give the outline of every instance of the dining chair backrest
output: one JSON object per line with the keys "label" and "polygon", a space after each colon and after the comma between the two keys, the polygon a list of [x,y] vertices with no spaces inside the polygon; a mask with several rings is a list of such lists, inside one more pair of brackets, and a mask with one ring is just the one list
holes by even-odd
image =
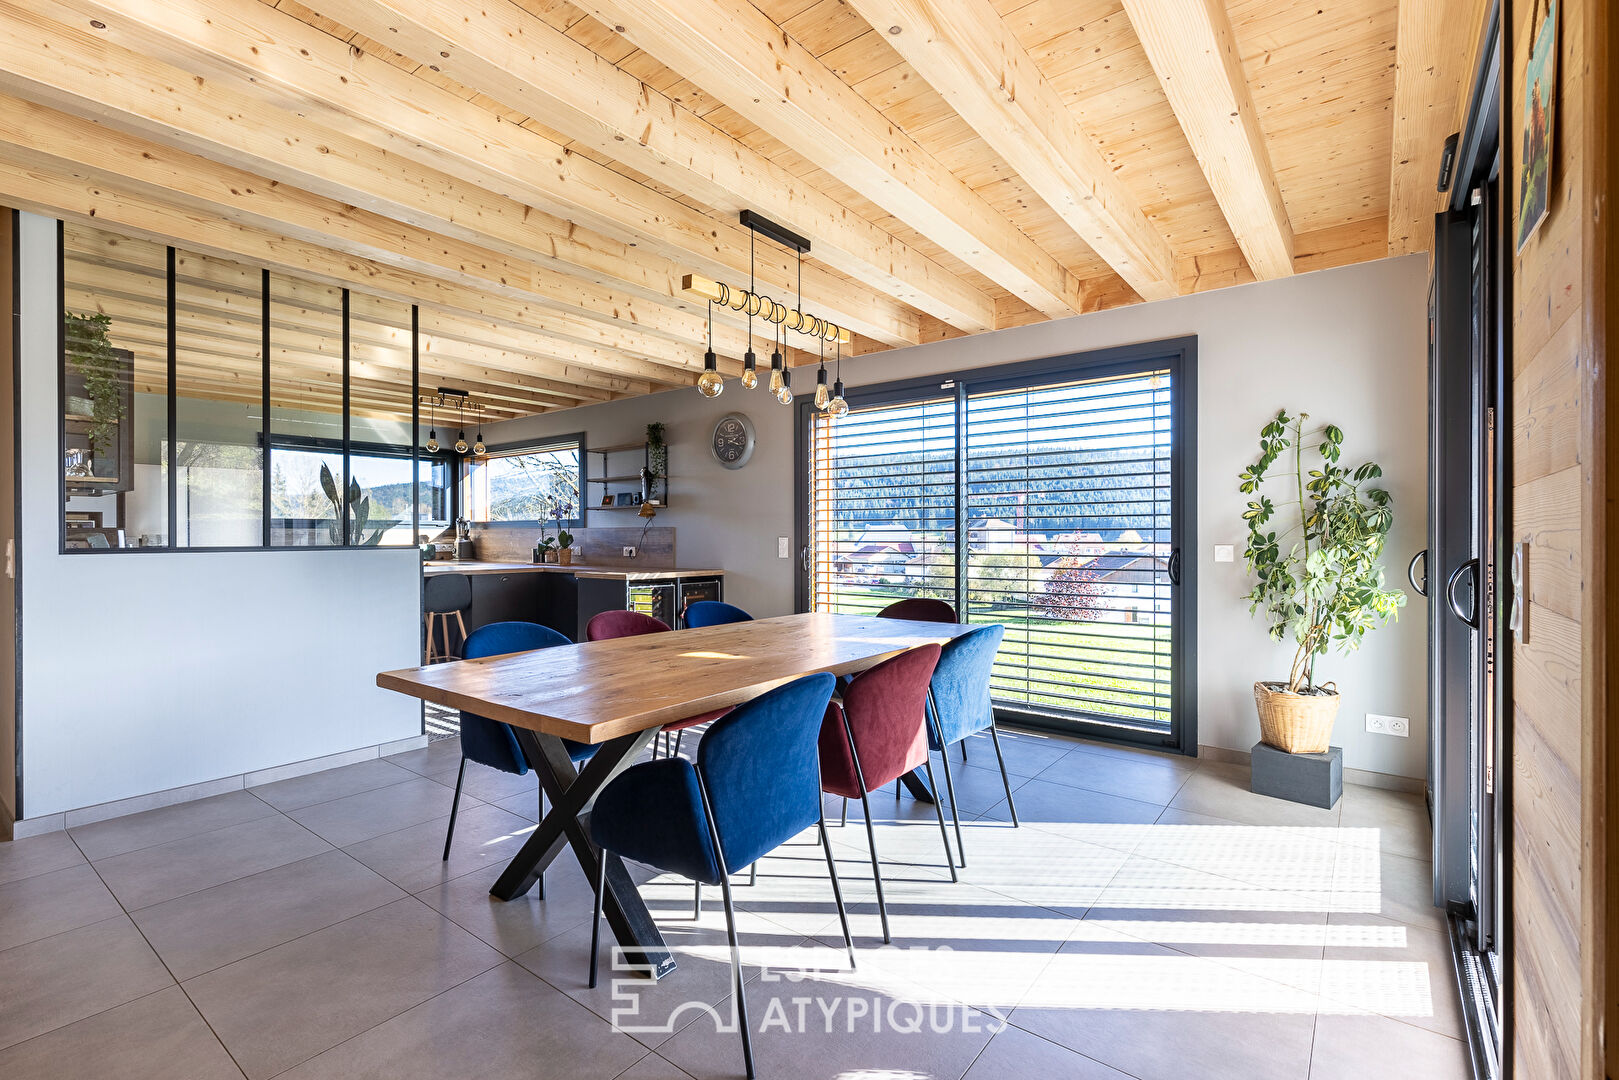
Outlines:
{"label": "dining chair backrest", "polygon": [[817,673],[794,680],[732,710],[712,725],[699,746],[697,765],[702,774],[729,872],[737,872],[820,820],[821,807],[816,738],[836,684],[834,675]]}
{"label": "dining chair backrest", "polygon": [[684,624],[688,629],[752,621],[753,617],[743,609],[721,601],[695,601],[687,607],[684,616]]}
{"label": "dining chair backrest", "polygon": [[[504,723],[463,711],[460,715],[460,743],[464,756],[492,768],[521,775],[528,771],[528,764],[510,727]],[[464,659],[475,659],[571,644],[567,637],[551,628],[535,623],[509,621],[486,624],[472,631],[467,637],[463,651]]]}
{"label": "dining chair backrest", "polygon": [[[940,645],[930,643],[912,648],[854,677],[843,691],[841,709],[835,705],[827,710],[819,741],[823,789],[852,799],[866,792],[872,791],[923,765],[927,759],[927,738],[924,732],[928,684],[940,657]],[[849,751],[852,737],[859,768]]]}
{"label": "dining chair backrest", "polygon": [[944,644],[931,681],[932,700],[937,731],[929,730],[930,742],[949,746],[993,724],[993,707],[991,697],[991,675],[996,655],[1004,635],[1004,628],[997,623],[975,629]]}
{"label": "dining chair backrest", "polygon": [[472,594],[470,576],[458,573],[436,574],[425,577],[423,588],[424,611],[439,614],[467,610],[472,605]]}
{"label": "dining chair backrest", "polygon": [[670,631],[670,627],[661,620],[638,611],[625,609],[600,612],[589,620],[586,627],[586,641],[596,641]]}
{"label": "dining chair backrest", "polygon": [[957,623],[956,611],[952,605],[941,599],[912,597],[897,601],[887,606],[878,613],[879,618],[926,622],[949,623]]}

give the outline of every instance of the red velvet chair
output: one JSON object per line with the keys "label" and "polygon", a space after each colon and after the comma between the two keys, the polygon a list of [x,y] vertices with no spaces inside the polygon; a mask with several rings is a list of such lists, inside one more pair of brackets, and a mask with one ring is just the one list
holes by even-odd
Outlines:
{"label": "red velvet chair", "polygon": [[900,600],[888,605],[877,614],[879,618],[913,621],[944,623],[957,623],[958,619],[954,607],[947,602],[939,599],[914,597]]}
{"label": "red velvet chair", "polygon": [[[926,705],[930,681],[941,654],[940,645],[929,644],[910,649],[852,678],[842,695],[842,702],[830,704],[821,729],[819,743],[822,790],[832,794],[862,800],[884,942],[891,940],[868,795],[916,768],[924,769],[934,791],[926,730]],[[940,802],[934,802],[952,880],[956,880],[955,859],[951,850]]]}
{"label": "red velvet chair", "polygon": [[[590,618],[586,628],[586,641],[596,641],[670,631],[670,627],[659,619],[643,613],[627,609],[602,612]],[[713,711],[665,724],[660,730],[666,741],[666,756],[678,756],[683,730],[712,721],[729,712],[728,708]],[[667,737],[672,734],[674,739],[672,749],[667,746]]]}

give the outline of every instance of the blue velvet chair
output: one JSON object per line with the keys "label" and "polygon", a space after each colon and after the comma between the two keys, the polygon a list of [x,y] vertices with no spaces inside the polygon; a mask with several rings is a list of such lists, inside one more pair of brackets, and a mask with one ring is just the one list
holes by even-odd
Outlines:
{"label": "blue velvet chair", "polygon": [[[529,770],[529,764],[512,730],[507,724],[462,711],[460,715],[460,741],[462,753],[443,856],[447,861],[453,835],[467,760],[509,773],[524,776]],[[566,636],[548,627],[534,623],[510,621],[487,624],[468,634],[463,647],[463,659],[474,659],[572,644]],[[564,740],[571,759],[576,763],[589,759],[595,746]]]}
{"label": "blue velvet chair", "polygon": [[995,723],[991,694],[991,671],[1005,631],[1000,624],[992,624],[975,629],[944,644],[930,684],[928,737],[931,749],[940,751],[962,865],[965,866],[965,855],[947,748],[987,728],[991,734],[1014,827],[1019,823]]}
{"label": "blue velvet chair", "polygon": [[688,605],[684,614],[684,626],[689,629],[743,622],[753,621],[753,617],[743,609],[730,604],[718,601],[697,601]]}
{"label": "blue velvet chair", "polygon": [[[752,864],[811,825],[817,826],[851,964],[856,963],[852,940],[821,808],[817,741],[836,681],[831,674],[817,673],[775,688],[715,721],[699,745],[696,763],[683,758],[666,758],[633,766],[608,783],[596,797],[589,824],[593,841],[605,850],[722,889],[747,1075],[755,1076],[730,882],[731,874]],[[589,985],[595,988],[604,887],[604,869],[596,879]]]}

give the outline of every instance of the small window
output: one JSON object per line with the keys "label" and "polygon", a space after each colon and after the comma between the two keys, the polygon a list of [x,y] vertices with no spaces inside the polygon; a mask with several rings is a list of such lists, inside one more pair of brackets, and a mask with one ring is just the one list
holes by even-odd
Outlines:
{"label": "small window", "polygon": [[582,526],[583,437],[575,435],[544,442],[494,448],[483,458],[468,461],[465,503],[469,520],[481,522],[557,522],[570,526]]}

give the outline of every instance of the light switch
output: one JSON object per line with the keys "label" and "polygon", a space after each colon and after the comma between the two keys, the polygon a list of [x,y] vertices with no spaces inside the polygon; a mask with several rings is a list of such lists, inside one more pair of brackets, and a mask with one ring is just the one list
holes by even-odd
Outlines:
{"label": "light switch", "polygon": [[783,559],[790,558],[790,542],[787,536],[782,536],[778,538],[778,558]]}
{"label": "light switch", "polygon": [[1234,562],[1234,545],[1215,545],[1213,549],[1213,558],[1216,563],[1230,563]]}

